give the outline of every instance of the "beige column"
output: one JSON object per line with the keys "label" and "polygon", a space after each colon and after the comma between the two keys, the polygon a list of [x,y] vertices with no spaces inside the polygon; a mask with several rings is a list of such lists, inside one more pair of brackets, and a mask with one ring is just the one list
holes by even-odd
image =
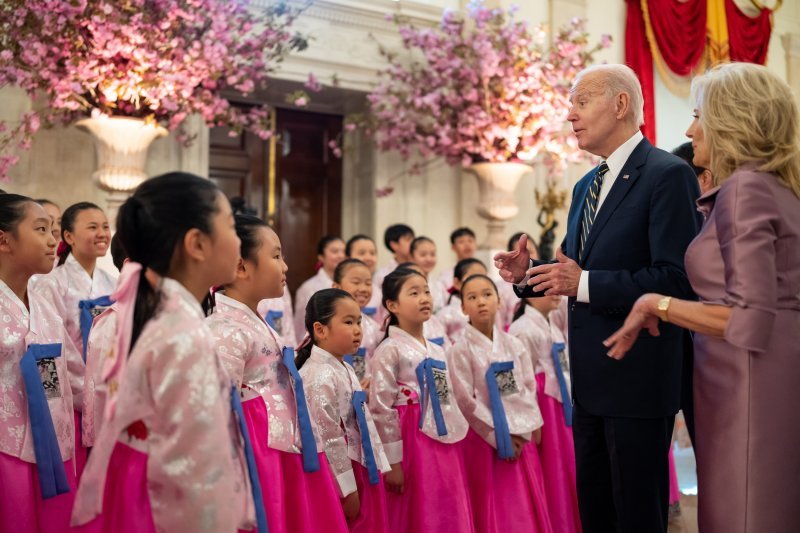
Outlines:
{"label": "beige column", "polygon": [[781,40],[786,54],[786,77],[787,81],[794,91],[796,98],[800,99],[800,33],[787,33],[781,36]]}

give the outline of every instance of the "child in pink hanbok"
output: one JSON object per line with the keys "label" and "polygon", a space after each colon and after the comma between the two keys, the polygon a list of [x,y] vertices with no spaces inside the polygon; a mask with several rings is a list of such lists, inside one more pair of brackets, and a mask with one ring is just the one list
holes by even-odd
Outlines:
{"label": "child in pink hanbok", "polygon": [[467,278],[461,285],[462,307],[470,322],[461,339],[446,353],[451,364],[455,397],[470,426],[470,431],[465,441],[464,452],[468,464],[467,477],[476,530],[487,533],[512,531],[545,532],[560,531],[552,529],[536,444],[541,436],[542,418],[537,404],[532,364],[520,342],[497,327],[495,321],[499,305],[497,288],[488,276],[478,274]]}
{"label": "child in pink hanbok", "polygon": [[446,289],[437,278],[433,278],[433,271],[435,270],[437,262],[437,249],[433,240],[424,236],[418,236],[412,242],[410,248],[411,260],[422,269],[428,281],[431,292],[434,313],[440,310],[446,303],[445,293]]}
{"label": "child in pink hanbok", "polygon": [[298,345],[302,343],[306,334],[303,321],[306,305],[311,296],[319,290],[332,287],[334,270],[339,263],[345,259],[345,244],[339,236],[326,235],[321,238],[317,244],[317,259],[319,267],[315,275],[303,282],[298,288],[295,294],[294,324]]}
{"label": "child in pink hanbok", "polygon": [[316,423],[331,470],[337,482],[344,512],[351,532],[376,533],[388,532],[385,492],[380,473],[390,470],[381,442],[366,404],[367,398],[352,367],[343,360],[362,344],[360,322],[363,318],[359,305],[348,292],[335,288],[319,291],[313,295],[307,306],[305,321],[310,342],[298,351],[297,365],[308,389],[314,392],[309,395],[309,408]]}
{"label": "child in pink hanbok", "polygon": [[369,236],[362,234],[356,234],[347,241],[345,247],[345,254],[348,259],[357,259],[363,262],[369,270],[372,281],[372,293],[369,301],[366,305],[362,306],[362,312],[371,318],[375,323],[380,325],[385,316],[381,306],[381,293],[380,286],[375,279],[375,275],[377,264],[377,249],[375,243]]}
{"label": "child in pink hanbok", "polygon": [[[435,313],[432,313],[429,319],[423,324],[423,334],[426,340],[441,347],[446,351],[452,344],[446,330],[444,323],[437,317]],[[427,276],[422,268],[415,263],[411,262],[400,264],[399,268],[409,269],[418,273],[427,279]],[[385,310],[385,306],[381,306]]]}
{"label": "child in pink hanbok", "polygon": [[72,394],[68,379],[67,360],[69,356],[80,357],[66,332],[61,318],[52,304],[40,296],[27,290],[30,276],[49,272],[53,266],[56,242],[51,233],[51,219],[42,207],[29,198],[14,194],[1,194],[0,199],[0,312],[2,316],[2,343],[0,347],[0,531],[42,533],[69,531],[69,520],[77,484],[73,465],[74,437]]}
{"label": "child in pink hanbok", "polygon": [[468,425],[453,396],[452,381],[442,348],[426,339],[423,334],[424,323],[431,317],[432,300],[425,276],[413,270],[398,268],[384,278],[382,287],[383,303],[389,314],[387,337],[379,346],[372,359],[369,407],[380,435],[391,470],[383,476],[387,491],[387,504],[390,532],[401,533],[455,531],[474,532],[460,443],[467,433]]}
{"label": "child in pink hanbok", "polygon": [[458,341],[469,321],[468,317],[463,313],[460,291],[461,285],[469,276],[479,274],[487,275],[486,269],[484,264],[479,260],[475,258],[469,258],[459,261],[456,265],[452,277],[452,291],[448,298],[446,305],[437,312],[435,316],[443,323],[449,340],[453,343]]}
{"label": "child in pink hanbok", "polygon": [[68,334],[80,355],[74,360],[68,360],[69,381],[72,388],[76,431],[75,460],[79,480],[85,464],[87,452],[81,437],[81,414],[83,410],[83,398],[85,371],[85,347],[93,317],[111,304],[109,297],[116,285],[116,277],[96,266],[97,259],[104,256],[108,250],[111,238],[108,220],[102,210],[94,204],[87,202],[80,202],[69,207],[63,212],[61,221],[62,241],[58,264],[48,275],[37,277],[31,284],[30,290],[51,302],[63,320]]}
{"label": "child in pink hanbok", "polygon": [[535,373],[537,399],[544,422],[542,441],[539,448],[553,528],[558,532],[573,533],[581,531],[577,497],[574,445],[571,427],[571,414],[572,410],[568,356],[567,349],[561,329],[552,322],[552,313],[561,306],[562,296],[544,296],[521,300],[521,305],[508,333],[522,341],[525,356],[529,358]]}
{"label": "child in pink hanbok", "polygon": [[347,355],[345,360],[351,364],[361,384],[366,388],[368,384],[368,366],[376,348],[383,338],[384,334],[376,322],[364,311],[364,307],[368,305],[372,296],[372,285],[371,274],[366,264],[356,259],[347,259],[338,265],[334,273],[334,288],[343,289],[351,295],[362,310],[361,323],[361,344],[355,352]]}
{"label": "child in pink hanbok", "polygon": [[146,180],[120,208],[117,232],[130,260],[124,267],[118,288],[114,292],[117,320],[116,344],[101,373],[107,390],[104,421],[97,437],[76,497],[72,522],[88,531],[144,533],[158,531],[231,532],[240,529],[266,531],[258,477],[237,393],[214,350],[214,337],[205,322],[200,302],[211,287],[233,280],[240,252],[230,204],[213,182],[188,174],[175,172]]}
{"label": "child in pink hanbok", "polygon": [[241,241],[240,258],[235,279],[214,293],[214,309],[206,322],[213,334],[216,351],[237,387],[254,450],[254,457],[260,480],[270,533],[292,533],[301,531],[342,532],[347,530],[334,479],[331,475],[308,409],[305,386],[295,366],[295,354],[257,312],[258,302],[266,298],[279,298],[284,291],[287,267],[284,261],[278,236],[263,220],[251,215],[236,215],[236,231]]}

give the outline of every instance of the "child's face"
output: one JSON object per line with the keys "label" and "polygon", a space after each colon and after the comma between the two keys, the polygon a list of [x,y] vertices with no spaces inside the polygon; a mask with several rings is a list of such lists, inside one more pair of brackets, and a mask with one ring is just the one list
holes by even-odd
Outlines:
{"label": "child's face", "polygon": [[403,262],[410,259],[410,248],[411,244],[414,239],[414,234],[407,234],[400,237],[397,241],[390,243],[396,257],[399,261],[397,262]]}
{"label": "child's face", "polygon": [[365,239],[361,239],[351,244],[351,253],[350,257],[354,259],[358,259],[365,263],[371,272],[374,272],[377,260],[377,254],[375,244],[371,240]]}
{"label": "child's face", "polygon": [[334,287],[340,288],[351,294],[360,308],[367,306],[372,295],[372,277],[368,268],[361,265],[348,265],[349,267],[346,271],[342,279],[340,284],[334,284]]}
{"label": "child's face", "polygon": [[431,317],[432,311],[432,299],[427,281],[423,275],[410,275],[404,282],[399,291],[397,300],[387,300],[387,307],[398,319],[401,323],[404,322],[411,324],[420,324],[426,321]]}
{"label": "child's face", "polygon": [[436,247],[432,242],[424,241],[417,245],[412,256],[412,260],[421,267],[426,274],[430,274],[434,269],[436,265]]}
{"label": "child's face", "polygon": [[470,281],[462,289],[462,311],[470,318],[470,322],[474,325],[482,325],[494,323],[499,304],[499,300],[496,289],[489,280],[482,278]]}
{"label": "child's face", "polygon": [[52,233],[57,242],[61,240],[61,219],[62,215],[59,207],[50,203],[46,203],[41,205],[52,220]]}
{"label": "child's face", "polygon": [[463,281],[474,275],[487,275],[487,271],[483,265],[479,263],[473,263],[468,266],[464,272],[462,279],[454,278],[453,283],[454,288],[460,291],[461,286]]}
{"label": "child's face", "polygon": [[235,279],[241,252],[241,243],[236,233],[234,216],[229,201],[221,192],[217,194],[217,210],[212,219],[212,231],[209,250],[206,255],[208,282],[209,286],[228,284]]}
{"label": "child's face", "polygon": [[0,251],[9,255],[17,269],[30,275],[47,273],[51,271],[54,265],[56,241],[51,232],[52,221],[41,205],[29,201],[25,206],[25,214],[14,232],[0,232]]}
{"label": "child's face", "polygon": [[335,356],[341,356],[356,353],[361,344],[362,335],[361,324],[361,311],[359,305],[353,300],[349,298],[340,298],[335,305],[335,313],[326,326],[316,321],[314,325],[314,333],[316,341],[319,346]]}
{"label": "child's face", "polygon": [[86,209],[78,212],[73,225],[73,232],[64,232],[64,237],[75,255],[87,258],[97,258],[105,256],[110,244],[111,235],[108,221],[104,212],[98,209]]}
{"label": "child's face", "polygon": [[473,257],[476,250],[476,245],[475,238],[469,235],[463,235],[456,238],[454,243],[451,247],[456,254],[459,261],[460,260]]}
{"label": "child's face", "polygon": [[283,258],[280,240],[277,235],[271,228],[263,227],[257,229],[260,245],[254,257],[255,261],[251,260],[244,260],[246,269],[251,269],[251,278],[253,285],[250,289],[254,296],[258,295],[259,299],[276,298],[283,296],[288,268]]}
{"label": "child's face", "polygon": [[333,272],[340,262],[345,259],[345,252],[344,254],[345,247],[344,242],[339,239],[335,239],[327,244],[322,255],[318,255],[318,259],[322,264],[322,268],[329,272]]}

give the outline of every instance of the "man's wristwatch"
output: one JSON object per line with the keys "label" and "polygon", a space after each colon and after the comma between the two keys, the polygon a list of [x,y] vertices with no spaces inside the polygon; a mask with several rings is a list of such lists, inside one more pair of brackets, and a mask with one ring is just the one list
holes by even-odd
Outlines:
{"label": "man's wristwatch", "polygon": [[665,322],[669,322],[668,312],[672,297],[671,296],[667,296],[660,299],[658,303],[657,307],[661,320]]}

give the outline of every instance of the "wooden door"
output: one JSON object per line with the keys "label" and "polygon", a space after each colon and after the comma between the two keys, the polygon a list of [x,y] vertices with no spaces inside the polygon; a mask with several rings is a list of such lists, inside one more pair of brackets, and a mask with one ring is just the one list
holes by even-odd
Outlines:
{"label": "wooden door", "polygon": [[251,134],[231,136],[226,128],[213,128],[210,133],[209,176],[229,197],[240,196],[276,229],[281,239],[285,258],[289,268],[287,275],[288,286],[293,293],[301,283],[315,273],[316,243],[325,234],[339,235],[341,229],[342,175],[342,161],[334,156],[327,144],[339,135],[342,129],[342,116],[294,110],[278,109],[276,116],[277,139],[272,143],[263,141]]}
{"label": "wooden door", "polygon": [[341,227],[342,181],[342,161],[334,156],[327,144],[342,132],[342,116],[280,109],[277,111],[276,176],[276,210],[273,222],[280,236],[289,269],[286,280],[293,291],[306,279],[314,275],[315,271],[317,241],[326,234],[340,235]]}

